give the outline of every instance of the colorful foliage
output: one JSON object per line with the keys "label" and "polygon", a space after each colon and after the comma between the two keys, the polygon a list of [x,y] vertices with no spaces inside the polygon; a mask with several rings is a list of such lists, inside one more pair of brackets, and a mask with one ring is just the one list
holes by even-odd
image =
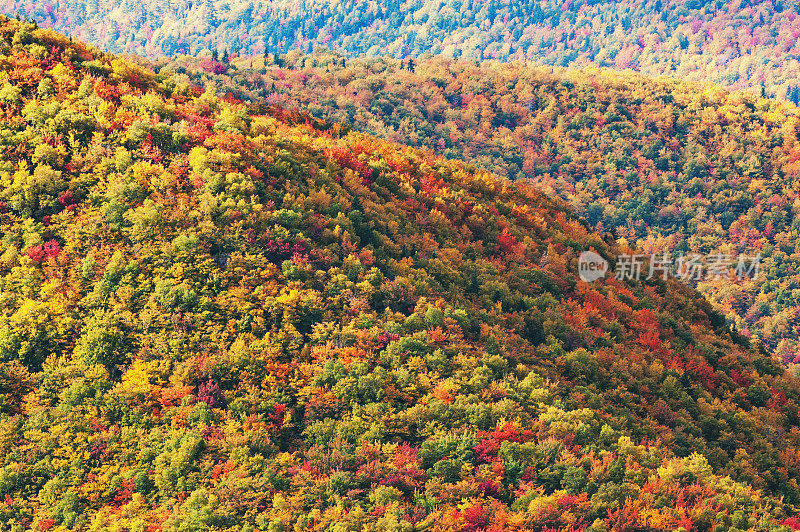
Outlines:
{"label": "colorful foliage", "polygon": [[[179,78],[259,101],[310,110],[317,118],[338,121],[393,141],[429,149],[449,158],[464,159],[512,179],[529,179],[542,191],[563,198],[599,232],[612,231],[624,249],[627,245],[658,256],[697,253],[710,257],[762,254],[761,274],[757,279],[717,278],[696,287],[741,332],[791,364],[800,361],[798,231],[800,160],[800,116],[795,106],[704,85],[595,70],[574,71],[489,62],[480,65],[436,59],[420,60],[412,73],[393,59],[351,60],[342,68],[338,55],[327,53],[288,55],[285,69],[236,59],[227,76],[201,76],[187,58],[165,63],[165,71],[183,72]],[[500,239],[498,253],[514,251],[513,237]],[[421,185],[436,188],[435,181],[426,176]]]}
{"label": "colorful foliage", "polygon": [[751,529],[785,531],[797,518],[800,383],[776,361],[746,344],[696,291],[673,281],[579,283],[575,274],[577,256],[588,248],[612,259],[619,247],[591,230],[562,205],[524,182],[512,182],[459,162],[310,120],[300,121],[178,82],[52,33],[0,19],[0,68],[9,81],[0,132],[0,196],[6,204],[0,222],[0,526],[13,530],[576,530]]}
{"label": "colorful foliage", "polygon": [[[222,73],[228,68],[224,61],[240,53],[274,55],[293,50],[310,51],[324,46],[351,55],[391,55],[398,58],[420,57],[427,53],[468,60],[522,61],[557,66],[595,66],[637,70],[651,76],[674,75],[695,81],[708,81],[800,102],[800,5],[797,0],[740,1],[672,0],[593,1],[531,0],[446,0],[308,1],[300,3],[288,0],[255,1],[223,0],[196,2],[190,0],[130,2],[87,0],[1,0],[2,13],[27,16],[46,26],[70,33],[106,50],[152,57],[208,54],[202,65],[207,72]],[[415,70],[414,59],[405,68]]]}

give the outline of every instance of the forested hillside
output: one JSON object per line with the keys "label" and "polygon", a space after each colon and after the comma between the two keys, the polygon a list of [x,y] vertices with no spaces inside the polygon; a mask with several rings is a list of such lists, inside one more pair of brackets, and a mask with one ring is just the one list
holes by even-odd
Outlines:
{"label": "forested hillside", "polygon": [[450,158],[463,158],[512,179],[531,179],[537,188],[564,199],[599,232],[610,230],[645,253],[763,254],[762,275],[755,281],[725,280],[699,284],[699,288],[742,333],[757,340],[788,362],[798,361],[800,332],[800,252],[797,216],[800,211],[800,116],[795,106],[742,93],[727,93],[717,87],[608,71],[551,69],[490,62],[480,65],[436,59],[410,63],[386,59],[347,60],[327,52],[310,55],[291,54],[278,58],[283,68],[250,57],[223,61],[180,59],[159,65],[187,82],[216,86],[218,91],[286,107],[301,107],[320,118],[331,119],[383,138],[429,149]]}
{"label": "forested hillside", "polygon": [[13,530],[522,530],[787,530],[800,528],[798,380],[735,333],[699,294],[675,281],[581,283],[575,277],[577,254],[590,248],[612,260],[622,249],[590,230],[560,203],[521,181],[512,182],[472,166],[358,133],[304,114],[271,110],[183,83],[33,26],[0,19],[0,112],[0,527]]}
{"label": "forested hillside", "polygon": [[585,66],[591,64],[619,69],[634,69],[649,75],[669,74],[684,79],[715,82],[791,100],[800,101],[800,2],[796,0],[636,0],[625,2],[606,0],[526,0],[504,1],[448,0],[376,1],[204,0],[146,1],[81,0],[0,0],[0,12],[28,17],[109,50],[151,56],[184,54],[195,55],[205,50],[228,51],[244,50],[248,54],[272,53],[326,46],[350,55],[393,56],[440,54],[451,58],[529,61],[562,66]]}

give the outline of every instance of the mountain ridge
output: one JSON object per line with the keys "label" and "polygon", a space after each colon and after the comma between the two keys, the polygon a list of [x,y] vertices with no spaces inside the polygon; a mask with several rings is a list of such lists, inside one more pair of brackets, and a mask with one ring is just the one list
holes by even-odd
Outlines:
{"label": "mountain ridge", "polygon": [[430,149],[450,158],[470,160],[481,167],[513,179],[528,179],[551,195],[563,198],[598,231],[608,231],[647,254],[678,256],[695,253],[707,256],[763,255],[761,278],[752,281],[703,281],[697,285],[735,327],[790,363],[795,363],[798,343],[797,240],[798,184],[798,112],[794,105],[670,78],[652,80],[642,75],[593,69],[577,71],[488,62],[480,65],[434,58],[417,62],[412,73],[406,62],[383,58],[347,60],[330,51],[307,55],[296,53],[281,56],[282,68],[260,58],[232,58],[229,62],[181,59],[156,63],[155,68],[173,72],[186,83],[197,83],[253,101],[306,109],[317,117],[333,120],[388,139]]}
{"label": "mountain ridge", "polygon": [[323,46],[351,55],[421,56],[426,53],[473,60],[517,60],[564,66],[586,66],[592,64],[620,69],[634,69],[652,76],[667,74],[697,81],[704,80],[798,102],[800,95],[797,37],[800,33],[798,1],[685,1],[641,0],[625,3],[606,1],[576,2],[423,0],[401,3],[394,0],[298,3],[281,1],[237,2],[229,1],[121,2],[89,0],[57,1],[3,0],[0,7],[8,15],[23,15],[114,52],[134,53],[151,57],[184,53],[196,55],[203,51],[244,50],[248,53],[282,53],[295,49],[306,51]]}

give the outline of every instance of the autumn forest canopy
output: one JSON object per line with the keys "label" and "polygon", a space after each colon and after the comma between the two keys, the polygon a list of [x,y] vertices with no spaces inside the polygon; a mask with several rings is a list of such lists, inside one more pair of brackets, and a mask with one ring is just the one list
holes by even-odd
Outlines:
{"label": "autumn forest canopy", "polygon": [[564,200],[599,233],[611,231],[621,244],[649,254],[762,255],[761,276],[744,282],[725,280],[698,283],[697,287],[737,330],[790,364],[798,361],[800,279],[797,214],[800,210],[800,117],[795,106],[738,92],[729,93],[715,86],[594,69],[580,71],[489,62],[480,65],[437,58],[412,62],[387,58],[349,60],[333,52],[319,51],[310,55],[296,52],[269,59],[246,57],[163,60],[154,67],[179,79],[251,101],[305,110],[320,119],[331,120],[398,143],[425,148],[452,159],[467,159],[478,166],[514,180],[529,180],[536,188]]}
{"label": "autumn forest canopy", "polygon": [[796,0],[473,0],[334,0],[143,0],[0,0],[0,13],[29,18],[107,50],[154,57],[229,51],[249,54],[282,53],[297,49],[308,52],[323,46],[350,56],[420,56],[427,53],[466,60],[513,60],[560,66],[595,66],[634,70],[653,76],[666,74],[696,81],[711,81],[725,86],[800,102],[800,2]]}
{"label": "autumn forest canopy", "polygon": [[[466,160],[503,177],[531,179],[543,191],[562,198],[598,232],[612,231],[625,244],[649,254],[727,256],[764,255],[763,276],[753,282],[698,283],[697,287],[738,331],[792,365],[800,362],[800,310],[797,256],[798,171],[797,111],[789,102],[800,103],[800,4],[797,0],[669,1],[494,1],[430,0],[361,2],[187,0],[142,2],[99,0],[0,0],[0,12],[33,20],[111,52],[140,54],[158,62],[146,68],[165,69],[183,82],[253,101],[293,108],[405,145],[430,149],[449,158]],[[729,94],[719,87],[747,90]]]}
{"label": "autumn forest canopy", "polygon": [[[477,163],[467,163],[357,131],[338,120],[331,108],[294,109],[216,85],[240,83],[236,76],[150,68],[25,22],[0,18],[0,527],[6,530],[588,530],[788,530],[800,528],[800,382],[778,359],[729,326],[726,316],[692,288],[673,280],[580,282],[575,274],[578,254],[591,249],[613,262],[627,245],[606,230],[605,212],[586,223],[544,186],[568,160],[558,150],[565,135],[577,142],[599,127],[598,143],[621,157],[633,157],[604,124],[617,123],[630,142],[656,143],[663,128],[693,132],[669,111],[640,133],[625,105],[650,105],[647,94],[605,105],[607,116],[590,106],[551,127],[544,114],[532,133],[549,137],[550,155],[532,162],[541,183],[499,176]],[[555,76],[531,92],[532,109],[562,106],[581,85]],[[778,114],[766,140],[754,129],[749,157],[766,145],[792,151],[797,135]],[[638,165],[685,176],[684,152],[664,144]],[[611,165],[625,179],[627,163],[576,158],[576,168]],[[740,96],[739,112],[767,112],[764,101]],[[608,99],[619,98],[625,81],[609,83]],[[433,96],[455,81],[421,85]],[[296,70],[276,68],[269,74],[291,80]],[[734,96],[720,95],[719,109]],[[498,166],[507,176],[513,161]],[[484,106],[496,105],[489,90]]]}

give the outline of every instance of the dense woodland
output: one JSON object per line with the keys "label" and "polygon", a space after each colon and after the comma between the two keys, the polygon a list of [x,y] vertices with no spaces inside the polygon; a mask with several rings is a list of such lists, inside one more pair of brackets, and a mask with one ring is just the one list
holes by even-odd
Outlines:
{"label": "dense woodland", "polygon": [[32,25],[0,19],[0,528],[6,530],[266,531],[299,530],[593,530],[800,530],[800,382],[773,358],[751,347],[700,294],[675,280],[577,282],[576,258],[590,248],[611,260],[625,248],[592,230],[561,203],[521,180],[512,181],[465,163],[355,132],[305,113],[266,107],[183,82]]}
{"label": "dense woodland", "polygon": [[332,120],[393,141],[425,148],[449,158],[462,158],[511,179],[529,179],[539,190],[564,199],[600,233],[611,230],[622,243],[653,254],[763,254],[761,275],[754,281],[721,280],[699,284],[699,288],[737,329],[792,364],[800,359],[800,234],[797,220],[800,209],[800,114],[795,106],[741,92],[729,93],[715,86],[594,69],[580,71],[491,62],[480,64],[434,59],[413,62],[388,59],[346,60],[333,52],[319,52],[308,56],[296,53],[276,57],[280,67],[262,58],[180,59],[159,63],[158,68],[177,74],[176,78],[254,101],[305,109],[317,118]]}
{"label": "dense woodland", "polygon": [[799,102],[800,98],[800,2],[796,0],[629,0],[521,0],[509,1],[447,0],[375,1],[213,0],[0,0],[0,12],[34,18],[40,24],[66,32],[109,51],[154,56],[243,50],[249,54],[278,53],[298,49],[309,51],[322,45],[352,56],[419,56],[426,53],[475,60],[518,60],[564,66],[596,66],[638,70],[649,75],[667,74],[697,81],[710,81]]}

